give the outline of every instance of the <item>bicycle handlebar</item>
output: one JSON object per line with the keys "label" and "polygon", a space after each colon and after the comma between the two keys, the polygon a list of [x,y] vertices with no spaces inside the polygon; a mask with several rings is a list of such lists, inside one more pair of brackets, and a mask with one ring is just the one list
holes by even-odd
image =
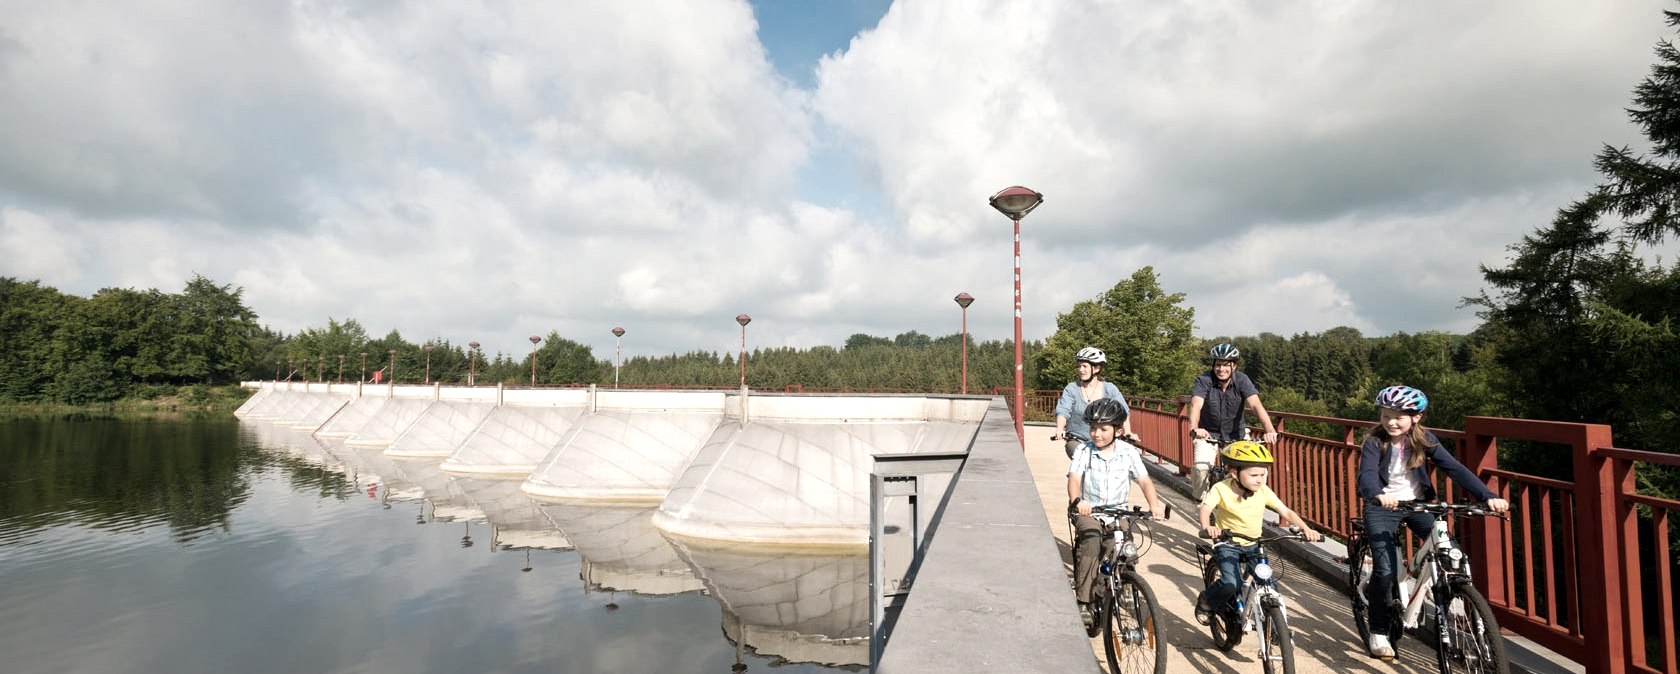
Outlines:
{"label": "bicycle handlebar", "polygon": [[1285,529],[1286,533],[1268,536],[1264,535],[1253,539],[1235,534],[1229,530],[1222,530],[1218,537],[1211,537],[1205,529],[1199,530],[1197,535],[1203,538],[1211,538],[1217,543],[1228,543],[1239,538],[1248,541],[1252,544],[1258,544],[1286,540],[1299,540],[1304,539],[1304,532],[1297,527],[1292,526]]}
{"label": "bicycle handlebar", "polygon": [[[1457,503],[1435,502],[1404,501],[1397,504],[1396,509],[1412,512],[1425,512],[1437,515],[1460,516],[1484,516],[1508,519],[1508,515],[1504,513],[1499,513],[1486,509],[1485,503]],[[1366,499],[1369,504],[1381,505],[1376,498]]]}
{"label": "bicycle handlebar", "polygon": [[[1135,517],[1151,517],[1151,512],[1146,507],[1127,504],[1123,506],[1097,506],[1092,508],[1092,514],[1104,514],[1116,516]],[[1169,519],[1173,511],[1170,503],[1163,503],[1164,508],[1162,520]]]}

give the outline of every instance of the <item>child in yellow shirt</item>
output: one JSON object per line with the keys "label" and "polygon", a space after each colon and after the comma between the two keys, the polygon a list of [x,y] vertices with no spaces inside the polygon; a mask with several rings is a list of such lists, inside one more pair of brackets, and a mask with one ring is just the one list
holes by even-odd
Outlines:
{"label": "child in yellow shirt", "polygon": [[[1223,530],[1251,541],[1261,536],[1265,510],[1270,507],[1283,521],[1300,528],[1307,541],[1321,541],[1321,535],[1310,528],[1297,514],[1282,503],[1266,484],[1274,458],[1266,446],[1251,441],[1238,441],[1228,445],[1220,451],[1231,476],[1208,489],[1199,506],[1199,523],[1210,537],[1218,537]],[[1229,544],[1214,547],[1213,559],[1220,569],[1220,578],[1203,591],[1197,600],[1196,613],[1199,620],[1217,611],[1229,610],[1228,606],[1241,589],[1242,570],[1239,565],[1243,554],[1255,552],[1255,545]]]}

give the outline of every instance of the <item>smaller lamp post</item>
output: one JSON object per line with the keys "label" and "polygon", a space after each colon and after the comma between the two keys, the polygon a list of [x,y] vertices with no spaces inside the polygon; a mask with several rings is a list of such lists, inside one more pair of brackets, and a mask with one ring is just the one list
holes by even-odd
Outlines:
{"label": "smaller lamp post", "polygon": [[468,386],[476,386],[476,357],[480,344],[477,340],[469,342],[469,373]]}
{"label": "smaller lamp post", "polygon": [[425,372],[424,383],[429,385],[430,363],[430,358],[434,345],[428,342],[423,348],[425,355]]}
{"label": "smaller lamp post", "polygon": [[622,358],[621,355],[621,338],[626,332],[624,328],[620,326],[614,326],[611,331],[615,338],[615,389],[619,387],[620,383],[620,374]]}
{"label": "smaller lamp post", "polygon": [[318,382],[324,382],[325,358],[324,354],[318,357]]}
{"label": "smaller lamp post", "polygon": [[276,367],[274,379],[277,382],[279,379],[280,374],[280,370],[282,362],[278,360],[276,362]]}
{"label": "smaller lamp post", "polygon": [[296,368],[293,360],[288,358],[286,361],[286,372],[287,382],[291,381],[296,371]]}
{"label": "smaller lamp post", "polygon": [[388,381],[393,387],[396,382],[395,371],[395,363],[394,359],[397,351],[393,348],[387,350],[390,361],[390,368]]}
{"label": "smaller lamp post", "polygon": [[736,316],[736,321],[741,327],[741,348],[739,360],[740,368],[740,386],[745,388],[745,354],[746,326],[753,319],[747,314],[743,313]]}
{"label": "smaller lamp post", "polygon": [[361,369],[359,381],[365,382],[367,380],[366,367],[366,362],[367,352],[365,351],[360,352],[361,362]]}
{"label": "smaller lamp post", "polygon": [[338,356],[338,364],[337,383],[343,384],[342,379],[345,355],[340,353]]}
{"label": "smaller lamp post", "polygon": [[533,335],[528,338],[532,345],[531,360],[531,386],[536,387],[537,359],[537,345],[541,340],[541,336]]}
{"label": "smaller lamp post", "polygon": [[968,358],[966,320],[966,310],[975,299],[969,293],[963,292],[955,296],[954,301],[962,308],[962,345],[961,368],[961,393],[966,395],[968,386],[967,376],[968,364]]}

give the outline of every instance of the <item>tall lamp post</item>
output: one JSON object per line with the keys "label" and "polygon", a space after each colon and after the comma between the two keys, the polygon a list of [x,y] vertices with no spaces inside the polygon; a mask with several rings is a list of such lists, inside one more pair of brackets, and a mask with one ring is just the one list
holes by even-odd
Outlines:
{"label": "tall lamp post", "polygon": [[387,380],[393,387],[396,382],[394,357],[395,359],[396,349],[392,348],[387,350],[390,360],[390,369],[388,375]]}
{"label": "tall lamp post", "polygon": [[1043,194],[1022,186],[1011,186],[1000,191],[989,198],[990,205],[1011,219],[1014,226],[1014,330],[1015,359],[1014,364],[1015,400],[1014,411],[1017,434],[1024,447],[1024,384],[1022,330],[1022,306],[1020,254],[1020,221],[1043,202]]}
{"label": "tall lamp post", "polygon": [[343,384],[342,379],[345,355],[340,353],[338,356],[338,364],[337,383]]}
{"label": "tall lamp post", "polygon": [[276,368],[275,372],[274,381],[279,382],[280,370],[282,363],[278,359],[276,362]]}
{"label": "tall lamp post", "polygon": [[740,368],[740,383],[741,387],[745,388],[745,351],[746,329],[747,324],[751,322],[751,317],[747,314],[743,313],[736,316],[736,321],[741,327],[741,348],[739,360]]}
{"label": "tall lamp post", "polygon": [[962,308],[962,346],[961,369],[961,393],[965,395],[968,393],[968,353],[967,344],[966,311],[974,299],[969,293],[963,292],[955,296],[954,301]]}
{"label": "tall lamp post", "polygon": [[476,385],[476,357],[480,344],[477,340],[469,342],[470,351],[469,354],[469,376],[468,383],[469,387]]}
{"label": "tall lamp post", "polygon": [[318,358],[318,382],[324,382],[325,360],[325,356],[321,354]]}
{"label": "tall lamp post", "polygon": [[624,328],[620,326],[614,326],[611,331],[615,338],[615,389],[619,387],[620,381],[620,373],[622,360],[621,351],[621,338],[626,332]]}
{"label": "tall lamp post", "polygon": [[542,338],[536,335],[531,335],[528,340],[532,343],[531,364],[531,386],[536,387],[537,358],[537,346]]}
{"label": "tall lamp post", "polygon": [[430,361],[431,355],[434,345],[430,343],[423,346],[425,353],[425,374],[424,383],[429,385]]}
{"label": "tall lamp post", "polygon": [[361,361],[359,381],[364,382],[367,380],[366,367],[366,362],[367,352],[365,351],[360,352]]}

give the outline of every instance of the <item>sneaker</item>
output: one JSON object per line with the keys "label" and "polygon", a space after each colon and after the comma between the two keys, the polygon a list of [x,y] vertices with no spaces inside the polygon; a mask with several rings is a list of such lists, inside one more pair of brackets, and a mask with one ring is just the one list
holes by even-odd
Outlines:
{"label": "sneaker", "polygon": [[1094,616],[1090,603],[1081,602],[1078,606],[1080,615],[1084,628],[1089,629],[1094,625]]}
{"label": "sneaker", "polygon": [[1390,659],[1395,657],[1395,652],[1387,636],[1380,634],[1374,634],[1370,637],[1369,644],[1369,650],[1372,656],[1384,659]]}

